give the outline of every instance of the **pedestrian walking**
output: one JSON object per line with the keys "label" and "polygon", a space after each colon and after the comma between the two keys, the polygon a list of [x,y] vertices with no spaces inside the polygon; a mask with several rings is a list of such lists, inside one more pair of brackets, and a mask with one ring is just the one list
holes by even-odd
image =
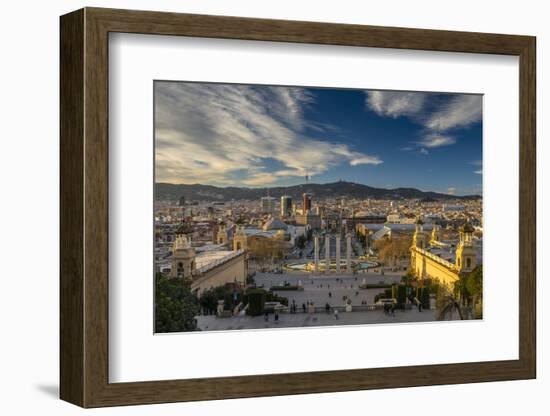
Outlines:
{"label": "pedestrian walking", "polygon": [[336,307],[334,310],[334,316],[337,321],[339,319],[339,315],[338,310]]}
{"label": "pedestrian walking", "polygon": [[275,322],[278,322],[279,318],[279,315],[277,311],[276,310],[274,317]]}

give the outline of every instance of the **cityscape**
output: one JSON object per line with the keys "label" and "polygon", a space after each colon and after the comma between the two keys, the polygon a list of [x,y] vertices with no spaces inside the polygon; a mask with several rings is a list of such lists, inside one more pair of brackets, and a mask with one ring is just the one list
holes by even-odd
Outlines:
{"label": "cityscape", "polygon": [[480,95],[155,81],[155,203],[154,208],[155,332],[239,330],[483,319],[483,281],[482,114],[482,99]]}

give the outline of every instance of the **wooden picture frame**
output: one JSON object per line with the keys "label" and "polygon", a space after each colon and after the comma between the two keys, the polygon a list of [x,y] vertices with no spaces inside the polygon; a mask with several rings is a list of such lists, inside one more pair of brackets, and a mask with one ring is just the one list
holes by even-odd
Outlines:
{"label": "wooden picture frame", "polygon": [[[60,60],[61,70],[60,113],[61,166],[60,319],[60,395],[62,399],[83,407],[93,407],[328,392],[536,378],[536,289],[536,153],[535,144],[536,112],[535,65],[536,41],[534,37],[522,36],[336,24],[92,8],[85,8],[60,17]],[[109,383],[108,374],[108,100],[108,36],[110,32],[321,44],[509,55],[519,56],[520,75],[519,86],[520,153],[519,219],[520,246],[519,259],[519,360],[514,360],[297,373],[126,383]]]}

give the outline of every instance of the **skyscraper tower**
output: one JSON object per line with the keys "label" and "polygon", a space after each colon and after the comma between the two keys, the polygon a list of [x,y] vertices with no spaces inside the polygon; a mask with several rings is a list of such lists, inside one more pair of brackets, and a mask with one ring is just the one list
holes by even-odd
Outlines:
{"label": "skyscraper tower", "polygon": [[307,193],[305,193],[302,195],[303,201],[303,214],[304,214],[308,213],[311,209],[311,194]]}
{"label": "skyscraper tower", "polygon": [[275,206],[275,201],[274,197],[266,196],[261,198],[261,209],[263,213],[273,213]]}
{"label": "skyscraper tower", "polygon": [[281,217],[287,217],[291,216],[292,212],[292,197],[287,195],[283,195],[285,196],[281,196],[281,209],[280,213]]}

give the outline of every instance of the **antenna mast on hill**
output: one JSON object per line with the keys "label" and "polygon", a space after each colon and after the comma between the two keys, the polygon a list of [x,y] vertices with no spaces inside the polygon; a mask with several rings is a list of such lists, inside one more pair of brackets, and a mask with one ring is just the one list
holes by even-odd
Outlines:
{"label": "antenna mast on hill", "polygon": [[308,170],[306,167],[305,181],[306,185],[307,185],[309,181],[309,177]]}

